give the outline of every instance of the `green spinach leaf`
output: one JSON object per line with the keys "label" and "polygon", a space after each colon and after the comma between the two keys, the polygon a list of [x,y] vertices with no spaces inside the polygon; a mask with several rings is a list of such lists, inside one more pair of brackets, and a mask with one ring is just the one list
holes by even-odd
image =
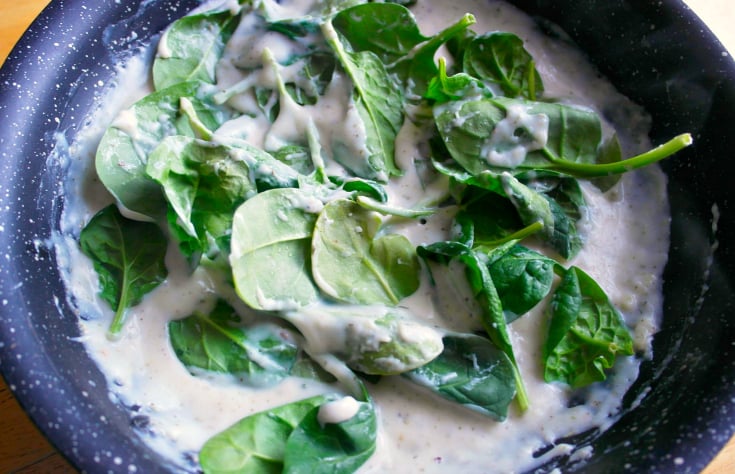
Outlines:
{"label": "green spinach leaf", "polygon": [[520,96],[533,100],[544,90],[541,78],[535,67],[533,57],[525,50],[522,40],[514,34],[506,32],[493,32],[487,34],[477,35],[464,45],[463,64],[463,71],[469,75],[498,86],[502,95],[513,98]]}
{"label": "green spinach leaf", "polygon": [[167,136],[176,135],[197,136],[186,116],[180,113],[180,103],[183,98],[188,98],[201,123],[211,130],[215,130],[230,117],[230,113],[226,108],[213,104],[211,93],[215,92],[207,85],[197,82],[188,82],[179,84],[150,94],[134,104],[130,109],[122,112],[104,134],[98,147],[95,160],[96,171],[101,181],[119,203],[128,210],[150,218],[162,217],[166,209],[166,202],[159,185],[146,174],[146,166],[149,153]]}
{"label": "green spinach leaf", "polygon": [[[423,258],[438,262],[446,265],[455,259],[461,261],[465,266],[465,273],[474,297],[480,305],[482,312],[482,324],[491,341],[507,356],[512,365],[518,403],[521,409],[525,410],[528,406],[528,399],[519,369],[517,365],[500,297],[493,281],[488,267],[490,260],[487,254],[472,249],[473,241],[465,235],[465,242],[453,241],[439,242],[417,248],[417,254]],[[506,247],[501,247],[495,252],[502,252]],[[505,245],[512,245],[512,242]]]}
{"label": "green spinach leaf", "polygon": [[313,305],[294,311],[287,312],[282,316],[295,326],[305,338],[307,348],[312,355],[327,354],[334,354],[348,366],[365,374],[376,375],[394,375],[408,371],[427,363],[442,352],[442,341],[440,332],[418,321],[416,317],[406,310],[399,307],[389,307],[381,305]]}
{"label": "green spinach leaf", "polygon": [[602,136],[600,120],[592,111],[563,104],[536,102],[500,97],[471,97],[464,99],[437,104],[433,107],[436,126],[448,152],[465,170],[475,176],[487,171],[500,172],[504,170],[551,170],[576,178],[599,178],[622,173],[657,162],[690,145],[693,141],[689,134],[680,135],[649,151],[625,160],[615,161],[607,147],[601,146]]}
{"label": "green spinach leaf", "polygon": [[115,313],[108,332],[111,337],[117,336],[125,323],[127,310],[141,302],[143,297],[164,281],[167,275],[165,260],[167,245],[166,238],[156,224],[130,220],[123,217],[115,205],[110,205],[96,214],[80,233],[80,246],[83,253],[91,259],[98,275],[101,288],[100,296],[109,303]]}
{"label": "green spinach leaf", "polygon": [[454,334],[443,337],[444,350],[438,357],[425,365],[404,374],[408,379],[431,390],[443,397],[489,416],[502,422],[507,416],[508,407],[516,394],[516,390],[512,364],[505,353],[499,350],[486,338],[468,334]]}
{"label": "green spinach leaf", "polygon": [[204,444],[199,454],[199,460],[203,470],[207,474],[243,473],[254,474],[278,474],[282,472],[288,438],[309,412],[323,403],[337,399],[336,395],[320,395],[254,414],[244,418],[225,430],[211,438]]}
{"label": "green spinach leaf", "polygon": [[[359,402],[349,398],[337,401],[327,402],[307,413],[287,439],[283,473],[294,474],[346,474],[355,472],[375,452],[377,436],[377,415],[372,402]],[[349,419],[334,423],[322,421],[320,413],[328,408],[328,404],[345,402],[346,399],[356,405],[357,411]]]}
{"label": "green spinach leaf", "polygon": [[167,30],[161,38],[157,56],[152,66],[154,86],[157,91],[183,82],[200,81],[212,84],[215,82],[215,68],[224,50],[225,46],[238,24],[239,15],[229,9],[220,11],[211,11],[198,14],[185,16],[173,23]]}
{"label": "green spinach leaf", "polygon": [[161,185],[167,200],[175,217],[169,219],[170,225],[177,227],[190,238],[185,239],[186,244],[182,250],[194,266],[202,253],[229,252],[229,242],[233,215],[237,207],[246,199],[256,193],[255,183],[251,182],[251,171],[245,161],[233,159],[232,148],[183,136],[172,136],[166,138],[150,153],[146,169],[149,176]]}
{"label": "green spinach leaf", "polygon": [[334,51],[340,63],[352,80],[354,88],[352,100],[363,123],[365,136],[365,155],[358,164],[353,157],[341,156],[337,154],[338,146],[335,151],[335,158],[357,176],[364,178],[385,181],[392,175],[401,174],[395,164],[395,139],[403,123],[403,95],[400,89],[395,86],[384,65],[376,55],[370,51],[352,52],[346,49],[330,21],[322,24],[322,31],[328,43]]}
{"label": "green spinach leaf", "polygon": [[419,28],[413,15],[408,9],[401,5],[393,3],[365,3],[341,11],[331,20],[335,30],[339,32],[355,51],[370,51],[378,56],[383,63],[390,65],[404,56],[413,48],[427,39],[420,33]]}
{"label": "green spinach leaf", "polygon": [[612,367],[617,356],[633,354],[633,341],[621,315],[610,302],[606,294],[592,278],[577,267],[571,267],[564,275],[551,303],[552,313],[547,340],[543,350],[544,370],[544,377],[547,382],[559,381],[574,387],[580,387],[606,379],[606,370]]}
{"label": "green spinach leaf", "polygon": [[490,275],[495,285],[505,313],[506,321],[511,322],[526,313],[542,301],[551,290],[554,281],[555,269],[558,264],[553,260],[537,252],[516,244],[507,252],[503,253],[488,266]]}
{"label": "green spinach leaf", "polygon": [[322,208],[322,203],[309,194],[297,189],[284,188],[265,191],[246,201],[236,210],[233,222],[230,259],[236,291],[242,300],[254,309],[277,310],[301,307],[318,299],[318,290],[311,278],[310,265],[311,239],[318,213]]}
{"label": "green spinach leaf", "polygon": [[288,330],[271,324],[263,324],[246,328],[240,326],[240,318],[226,302],[220,300],[209,315],[196,312],[186,318],[169,322],[168,327],[170,343],[180,361],[186,366],[217,372],[234,374],[246,384],[260,387],[273,385],[291,374],[292,369],[298,358],[298,349]]}
{"label": "green spinach leaf", "polygon": [[381,218],[352,201],[340,199],[326,204],[316,222],[312,246],[312,268],[314,279],[323,292],[339,301],[347,303],[396,305],[403,298],[418,290],[420,266],[413,246],[407,238],[398,234],[376,235]]}

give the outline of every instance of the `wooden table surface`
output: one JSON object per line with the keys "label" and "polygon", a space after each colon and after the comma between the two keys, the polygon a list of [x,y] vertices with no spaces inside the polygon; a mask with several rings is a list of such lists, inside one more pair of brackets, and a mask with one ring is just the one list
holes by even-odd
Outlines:
{"label": "wooden table surface", "polygon": [[[13,397],[4,380],[0,376],[0,473],[75,473],[75,469],[53,448],[30,420]],[[17,40],[40,11],[48,4],[50,0],[0,0],[0,65],[2,64]],[[732,32],[732,26],[735,22],[735,5],[732,0],[689,0],[688,2],[708,23],[730,48],[735,52],[735,36]],[[735,474],[735,436],[706,469],[701,474]]]}

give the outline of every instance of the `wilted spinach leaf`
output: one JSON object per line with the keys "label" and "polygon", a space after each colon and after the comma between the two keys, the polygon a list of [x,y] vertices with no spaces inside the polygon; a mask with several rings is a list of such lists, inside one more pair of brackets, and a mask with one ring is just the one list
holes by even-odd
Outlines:
{"label": "wilted spinach leaf", "polygon": [[364,374],[379,375],[393,375],[408,371],[427,363],[438,355],[442,349],[441,333],[421,322],[407,310],[397,307],[389,307],[381,305],[314,305],[285,313],[283,317],[298,328],[311,348],[312,354],[316,352],[333,354],[350,367]]}
{"label": "wilted spinach leaf", "polygon": [[212,84],[215,82],[215,68],[224,50],[225,46],[238,24],[239,15],[228,9],[220,11],[211,11],[198,14],[185,16],[173,23],[167,30],[161,38],[157,56],[152,66],[154,86],[157,91],[183,82],[200,81]]}
{"label": "wilted spinach leaf", "polygon": [[323,423],[320,419],[320,410],[324,410],[327,403],[343,403],[345,399],[338,401],[328,402],[310,410],[287,439],[283,473],[292,474],[346,474],[355,472],[375,452],[377,436],[377,416],[372,402],[363,402],[353,401],[357,406],[357,411],[349,419],[335,423]]}
{"label": "wilted spinach leaf", "polygon": [[111,305],[115,313],[107,333],[115,337],[123,327],[127,310],[141,302],[144,295],[150,292],[166,278],[167,272],[164,261],[167,247],[166,238],[156,224],[129,220],[122,216],[115,205],[110,205],[96,214],[81,232],[79,240],[82,252],[90,258],[98,275],[101,288],[100,296]]}
{"label": "wilted spinach leaf", "polygon": [[322,209],[322,203],[309,194],[297,189],[284,188],[265,191],[246,201],[235,212],[233,223],[230,261],[236,290],[241,299],[254,309],[272,310],[291,309],[306,305],[318,298],[317,288],[311,279],[310,264],[311,239],[317,214]]}
{"label": "wilted spinach leaf", "polygon": [[543,85],[540,75],[536,70],[532,56],[525,50],[522,40],[513,33],[505,32],[493,32],[475,36],[464,45],[463,64],[463,71],[472,76],[498,86],[504,96],[513,98],[521,96],[534,101],[543,90]]}
{"label": "wilted spinach leaf", "polygon": [[396,305],[403,298],[415,292],[419,285],[419,263],[413,246],[407,238],[398,234],[376,235],[380,221],[379,217],[348,200],[341,199],[327,203],[316,222],[312,246],[312,268],[314,279],[325,294],[345,303]]}
{"label": "wilted spinach leaf", "polygon": [[273,474],[282,472],[288,438],[303,419],[314,408],[328,401],[336,399],[336,395],[320,395],[254,414],[243,419],[208,440],[200,450],[199,461],[205,473],[210,474],[238,473],[259,474]]}
{"label": "wilted spinach leaf", "polygon": [[469,334],[451,334],[443,338],[444,349],[439,356],[427,364],[404,374],[408,379],[429,389],[445,398],[487,415],[499,421],[505,420],[508,408],[516,393],[513,365],[505,353],[501,351],[486,338]]}
{"label": "wilted spinach leaf", "polygon": [[153,93],[136,102],[130,109],[123,111],[107,130],[103,136],[97,150],[95,166],[101,181],[122,206],[129,210],[151,218],[162,217],[166,208],[166,203],[159,185],[146,174],[148,155],[165,137],[175,135],[196,136],[187,117],[180,114],[180,100],[187,97],[199,120],[210,130],[216,130],[231,114],[224,108],[213,103],[211,96],[212,90],[204,84],[196,82],[188,82],[179,84]]}
{"label": "wilted spinach leaf", "polygon": [[146,169],[148,175],[161,185],[175,218],[169,220],[171,226],[180,228],[188,237],[181,250],[195,266],[201,253],[229,252],[232,217],[238,205],[256,192],[255,183],[251,182],[251,171],[245,161],[233,159],[232,148],[182,136],[166,137],[150,154]]}
{"label": "wilted spinach leaf", "polygon": [[554,294],[551,306],[552,312],[548,336],[543,353],[545,370],[544,377],[547,382],[559,381],[576,388],[606,379],[605,371],[612,367],[617,356],[634,354],[632,338],[619,312],[610,302],[606,294],[592,278],[577,267],[572,267],[566,271],[561,283]]}
{"label": "wilted spinach leaf", "polygon": [[335,155],[335,158],[356,175],[363,178],[385,181],[392,175],[396,175],[400,173],[395,164],[395,140],[403,121],[403,93],[394,84],[380,59],[371,51],[353,52],[347,50],[330,22],[326,22],[322,27],[325,38],[334,51],[341,64],[352,80],[354,88],[352,99],[364,126],[365,138],[365,155],[358,164],[353,158]]}
{"label": "wilted spinach leaf", "polygon": [[197,312],[186,318],[168,322],[168,329],[170,342],[179,360],[188,367],[194,367],[216,372],[233,374],[247,384],[261,387],[275,384],[290,375],[298,356],[298,348],[287,330],[271,324],[263,324],[246,328],[239,326],[240,319],[231,307],[220,299],[212,312],[208,315]]}
{"label": "wilted spinach leaf", "polygon": [[516,244],[507,252],[503,253],[489,265],[490,275],[496,287],[507,321],[511,322],[529,311],[545,298],[550,291],[554,280],[555,268],[558,264],[553,260],[537,252]]}
{"label": "wilted spinach leaf", "polygon": [[365,3],[340,11],[332,20],[333,26],[349,43],[354,51],[370,51],[377,55],[383,63],[390,64],[401,58],[417,45],[427,39],[420,32],[413,14],[404,6],[394,3]]}

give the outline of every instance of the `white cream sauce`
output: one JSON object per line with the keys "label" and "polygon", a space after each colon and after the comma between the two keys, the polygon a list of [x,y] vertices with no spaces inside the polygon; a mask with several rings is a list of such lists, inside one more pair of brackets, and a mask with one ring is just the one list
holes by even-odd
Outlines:
{"label": "white cream sauce", "polygon": [[[92,171],[94,150],[105,127],[113,122],[135,129],[123,110],[150,90],[146,61],[135,57],[121,67],[118,82],[79,139],[70,146],[76,177],[68,181],[59,252],[73,300],[83,317],[80,323],[83,343],[108,378],[111,397],[129,406],[140,405],[138,414],[150,417],[149,429],[140,435],[161,453],[187,468],[181,453],[196,453],[207,439],[243,417],[265,409],[335,389],[309,380],[290,379],[270,389],[243,388],[233,378],[201,373],[194,376],[177,360],[168,342],[166,323],[212,306],[215,293],[222,294],[248,318],[256,318],[244,308],[227,284],[202,268],[188,276],[182,259],[173,248],[166,260],[171,272],[168,280],[131,311],[121,339],[113,342],[105,337],[112,311],[97,298],[96,275],[72,239],[95,212],[111,201]],[[512,323],[511,335],[531,405],[524,414],[512,410],[507,421],[499,423],[417,389],[401,377],[386,377],[376,386],[368,386],[380,413],[378,450],[359,472],[366,473],[391,472],[523,472],[554,456],[573,452],[575,447],[555,441],[594,428],[606,429],[618,416],[622,397],[637,376],[639,361],[632,357],[619,361],[607,384],[591,387],[586,404],[569,407],[570,392],[560,385],[543,383],[540,364],[540,350],[546,329],[544,315],[535,311]],[[656,330],[661,310],[661,274],[667,257],[669,221],[664,176],[656,167],[626,175],[619,185],[604,195],[590,185],[583,186],[589,208],[582,225],[586,246],[573,262],[594,277],[624,314],[635,335],[636,349],[650,355],[650,338]],[[629,130],[618,129],[627,154],[632,155],[646,147],[647,119],[638,109],[614,91],[579,54],[564,43],[552,41],[540,34],[530,19],[513,8],[497,2],[453,1],[419,1],[414,11],[426,35],[432,34],[469,11],[477,17],[476,31],[504,30],[518,33],[535,59],[548,95],[601,112],[614,105],[630,112]],[[407,120],[396,142],[398,166],[405,172],[391,192],[393,204],[409,207],[434,202],[441,196],[442,180],[425,184],[414,166],[426,156],[421,139],[426,133]],[[462,278],[447,278],[456,291],[443,291],[438,299],[427,281],[401,304],[429,324],[459,330],[477,327],[477,308],[463,298]],[[255,84],[242,84],[241,66],[261,63],[266,46],[275,59],[286,53],[276,36],[250,31],[245,20],[236,33],[218,70],[219,88],[249,88]],[[364,137],[351,129],[351,109],[343,100],[350,86],[347,78],[340,78],[322,99],[315,123],[326,156],[333,155],[329,143],[353,143]],[[245,115],[217,132],[235,131],[257,146],[289,138],[289,128],[307,126],[292,123],[304,115],[295,115],[273,127]],[[416,245],[444,239],[450,231],[451,214],[441,211],[419,226],[394,225]],[[357,406],[344,398],[324,408],[320,420],[348,419]],[[229,103],[244,113],[257,105],[240,94]],[[554,446],[540,458],[533,457],[538,449]],[[157,48],[162,56],[169,53],[165,43]],[[574,456],[591,455],[588,448]],[[274,80],[264,71],[262,81]],[[301,106],[289,104],[296,114]]]}

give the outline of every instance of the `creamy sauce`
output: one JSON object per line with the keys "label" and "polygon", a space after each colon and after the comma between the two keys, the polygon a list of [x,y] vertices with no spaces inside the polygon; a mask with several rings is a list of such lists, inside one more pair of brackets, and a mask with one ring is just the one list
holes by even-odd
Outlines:
{"label": "creamy sauce", "polygon": [[[94,150],[105,127],[110,124],[134,131],[136,125],[124,109],[149,91],[147,63],[136,57],[121,67],[118,82],[82,136],[70,146],[74,171],[87,180],[69,180],[59,251],[69,287],[82,317],[82,340],[107,377],[112,398],[128,406],[141,406],[136,415],[147,416],[150,422],[140,436],[183,469],[193,469],[183,454],[195,455],[207,439],[249,414],[335,389],[311,380],[291,378],[270,389],[243,388],[234,378],[201,372],[194,376],[176,359],[167,337],[166,323],[212,307],[216,294],[222,295],[247,318],[259,318],[244,307],[228,284],[202,266],[189,276],[184,260],[173,247],[166,257],[171,276],[131,312],[121,338],[114,342],[105,338],[112,312],[96,295],[98,285],[91,264],[80,254],[72,238],[97,210],[112,201],[92,172]],[[574,452],[575,446],[556,441],[594,428],[605,429],[618,418],[622,396],[638,376],[638,358],[621,358],[607,382],[587,389],[585,403],[570,407],[570,391],[563,386],[543,383],[540,348],[546,331],[544,314],[535,310],[510,325],[512,339],[531,404],[524,414],[512,410],[507,421],[500,423],[419,390],[401,377],[391,376],[368,388],[378,407],[379,434],[377,451],[359,472],[462,472],[469,473],[523,472],[555,456]],[[656,167],[625,175],[616,187],[604,194],[589,184],[583,187],[589,210],[581,223],[586,245],[573,262],[595,278],[634,330],[636,350],[650,356],[651,337],[657,328],[661,310],[661,274],[667,257],[669,220],[664,176]],[[519,34],[534,57],[549,96],[601,112],[612,106],[624,107],[632,119],[618,132],[629,156],[646,148],[647,119],[637,108],[615,92],[577,52],[540,34],[530,19],[506,4],[466,0],[419,2],[413,10],[427,36],[470,11],[478,18],[474,31],[506,30]],[[272,125],[245,115],[218,129],[214,139],[239,138],[270,150],[313,126],[318,133],[324,156],[338,158],[360,149],[365,136],[353,127],[355,111],[344,100],[350,89],[348,78],[337,78],[315,106],[281,103],[292,112]],[[242,21],[217,69],[220,90],[245,90],[255,84],[243,82],[242,67],[288,56],[276,34],[253,30],[248,21]],[[437,296],[426,278],[416,293],[400,303],[430,325],[464,332],[478,328],[478,309],[463,298],[462,278],[447,278],[453,289]],[[413,163],[426,156],[421,144],[426,133],[407,120],[396,141],[396,162],[404,173],[390,193],[394,204],[407,207],[430,204],[441,198],[442,180],[425,184]],[[451,229],[451,214],[443,211],[428,217],[424,226],[394,225],[416,245],[445,239]],[[348,419],[358,410],[354,399],[348,396],[324,406],[318,416],[325,422]],[[243,114],[257,106],[246,95],[222,96]],[[276,75],[265,67],[258,80],[273,85]],[[518,109],[516,121],[539,121]],[[157,53],[170,55],[164,34]],[[578,458],[592,455],[587,447],[575,453]],[[406,331],[406,338],[433,337]],[[289,76],[288,68],[274,65],[285,78]],[[488,159],[515,160],[513,154]],[[341,162],[348,169],[357,163]],[[303,203],[318,208],[320,203]],[[326,346],[336,341],[321,340]]]}

